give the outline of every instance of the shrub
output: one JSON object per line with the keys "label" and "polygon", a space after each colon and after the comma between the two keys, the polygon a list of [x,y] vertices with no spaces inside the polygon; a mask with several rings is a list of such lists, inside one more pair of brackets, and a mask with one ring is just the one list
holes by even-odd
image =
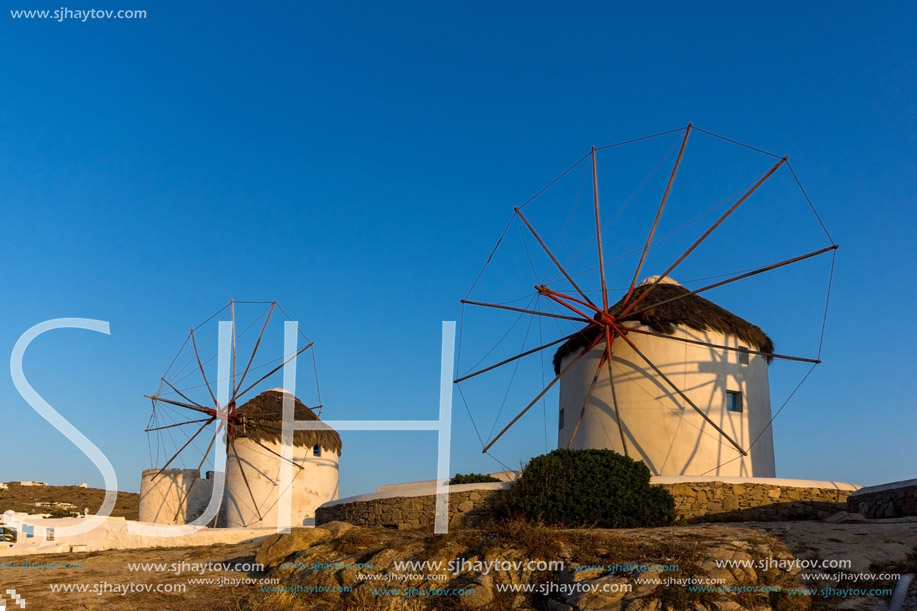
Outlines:
{"label": "shrub", "polygon": [[575,450],[560,449],[534,458],[526,465],[521,476],[504,495],[504,510],[508,517],[519,517],[552,525],[573,527],[627,528],[670,524],[675,518],[674,499],[667,490],[650,485],[650,471],[646,465],[610,450]]}
{"label": "shrub", "polygon": [[476,473],[462,474],[457,474],[449,481],[449,485],[454,485],[478,483],[487,483],[500,482],[500,480],[489,475]]}

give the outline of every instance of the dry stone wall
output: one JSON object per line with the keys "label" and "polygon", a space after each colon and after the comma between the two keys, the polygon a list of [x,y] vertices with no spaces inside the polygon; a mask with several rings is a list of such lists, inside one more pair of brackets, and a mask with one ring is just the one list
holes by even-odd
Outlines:
{"label": "dry stone wall", "polygon": [[714,481],[659,484],[668,490],[675,497],[677,518],[689,522],[750,521],[772,521],[820,519],[846,509],[846,501],[853,491],[830,488],[796,487],[755,483],[734,484]]}
{"label": "dry stone wall", "polygon": [[848,499],[848,512],[861,514],[866,518],[892,518],[917,515],[917,480],[911,480],[906,482],[879,487],[880,489],[874,491],[869,489],[859,491]]}
{"label": "dry stone wall", "polygon": [[[660,484],[674,496],[677,519],[688,522],[768,521],[820,519],[846,509],[847,499],[853,491],[830,488],[795,487],[755,483],[735,484],[712,481],[669,484]],[[400,529],[432,528],[435,511],[435,494],[419,496],[399,496],[371,499],[320,507],[316,513],[316,526],[337,520],[360,526],[378,526]],[[503,492],[489,485],[489,489],[468,489],[464,485],[462,491],[449,493],[449,528],[477,525],[490,518]]]}
{"label": "dry stone wall", "polygon": [[[432,528],[434,520],[436,496],[432,495],[381,498],[319,507],[316,512],[316,526],[334,521],[341,521],[360,526],[380,526],[389,528],[406,529]],[[502,494],[502,490],[482,489],[449,493],[449,524],[450,528],[476,525],[492,515],[494,507]]]}

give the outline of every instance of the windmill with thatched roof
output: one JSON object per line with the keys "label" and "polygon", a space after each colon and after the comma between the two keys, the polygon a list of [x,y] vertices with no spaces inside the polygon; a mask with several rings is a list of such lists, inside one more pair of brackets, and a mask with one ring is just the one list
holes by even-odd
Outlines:
{"label": "windmill with thatched roof", "polygon": [[[704,474],[767,477],[775,477],[768,367],[774,353],[773,342],[761,329],[667,278],[644,301],[644,310],[622,325],[633,344],[618,342],[609,372],[597,366],[607,352],[599,324],[590,324],[556,350],[553,361],[556,375],[569,366],[568,374],[560,380],[558,447],[579,449],[594,448],[610,449],[643,460],[655,475]],[[638,299],[656,279],[648,278],[635,289]],[[623,311],[626,305],[622,299],[608,310],[614,316]],[[756,440],[748,453],[743,450]]]}
{"label": "windmill with thatched roof", "polygon": [[[260,389],[284,366],[313,347],[313,342],[300,332],[306,343],[288,358],[267,358],[265,346],[282,335],[268,332],[275,309],[289,317],[276,302],[231,302],[188,333],[186,341],[160,381],[160,388],[150,396],[154,408],[146,430],[150,436],[151,462],[160,465],[143,472],[141,482],[140,521],[179,524],[195,521],[209,504],[215,484],[213,468],[218,466],[214,449],[216,443],[226,444],[225,478],[216,525],[234,527],[277,526],[281,493],[290,493],[293,527],[309,522],[318,506],[338,497],[339,459],[342,447],[340,435],[329,427],[292,431],[292,455],[283,453],[282,440],[284,404],[290,400],[294,421],[317,421],[322,408],[313,352],[314,385],[298,384],[297,391],[309,393],[313,408],[284,389],[270,388],[245,401],[245,397]],[[206,375],[207,366],[221,355],[232,367],[223,380]],[[240,305],[249,312],[258,307],[262,310],[237,331],[236,309]],[[252,348],[243,369],[238,356],[244,343]],[[230,336],[221,349],[213,339],[228,327]],[[221,403],[215,390],[218,384],[228,385],[228,398]],[[290,483],[283,484],[282,470],[286,466],[292,471]],[[198,441],[210,439],[203,449]],[[257,338],[250,334],[260,326]]]}
{"label": "windmill with thatched roof", "polygon": [[[544,406],[545,397],[558,385],[558,448],[608,448],[646,463],[656,475],[725,475],[774,477],[775,467],[768,365],[775,359],[807,363],[813,367],[820,362],[821,336],[815,358],[776,354],[773,342],[759,327],[699,295],[707,291],[830,253],[833,257],[827,283],[829,295],[836,247],[785,157],[778,156],[690,126],[602,147],[594,148],[528,200],[517,207],[463,302],[460,347],[477,339],[466,319],[466,306],[474,306],[471,312],[512,315],[515,319],[493,346],[485,341],[473,370],[455,380],[485,454],[539,402]],[[765,265],[717,276],[706,273],[699,279],[726,278],[696,289],[685,288],[671,278],[672,273],[782,167],[789,174],[831,244]],[[678,225],[662,236],[656,235],[690,136],[696,130],[723,142],[772,158],[764,173],[698,216],[679,209]],[[654,218],[644,242],[642,231],[637,247],[610,262],[640,255],[635,270],[622,278],[621,298],[610,299],[602,232],[623,213],[673,151],[678,150],[660,200],[653,198]],[[599,203],[597,153],[678,133],[680,137],[612,217],[603,219]],[[719,207],[728,207],[669,267],[639,283],[651,246],[682,231]],[[504,393],[487,387],[478,400],[491,406],[496,415],[489,439],[483,438],[462,386],[494,370],[506,370],[509,381]],[[568,196],[573,202],[565,224],[555,223],[556,246],[551,247],[523,209],[537,199],[548,198],[546,218]],[[772,246],[754,224],[754,232],[728,241],[729,255],[707,260],[732,264],[738,252],[758,253]],[[569,245],[579,199],[591,169],[593,204],[582,220],[590,226],[583,244]],[[540,359],[542,391],[519,391],[520,363]],[[494,435],[507,402],[516,396],[535,397]],[[532,295],[505,288],[530,269],[537,282]],[[561,323],[575,327],[572,333],[544,343],[542,323],[563,333]],[[500,359],[513,331],[522,338],[522,349]],[[508,266],[497,278],[488,280],[487,272],[502,255]],[[626,243],[632,232],[621,230],[613,235],[617,245]],[[581,255],[594,247],[598,260],[586,262]],[[471,299],[473,292],[489,291],[487,300]],[[519,246],[506,257],[507,244],[515,238]],[[566,180],[569,195],[553,195]],[[528,349],[535,328],[541,344]],[[790,243],[788,227],[784,221],[780,237]],[[582,166],[583,176],[578,185],[572,170]],[[494,330],[500,327],[489,319],[478,324]],[[635,165],[626,156],[614,168]],[[545,374],[545,361],[553,365],[553,378]],[[554,348],[553,360],[543,358],[548,348]],[[544,274],[534,255],[542,255]],[[788,191],[781,185],[781,206]],[[519,231],[518,239],[509,231],[515,225]],[[736,165],[735,154],[723,157]]]}

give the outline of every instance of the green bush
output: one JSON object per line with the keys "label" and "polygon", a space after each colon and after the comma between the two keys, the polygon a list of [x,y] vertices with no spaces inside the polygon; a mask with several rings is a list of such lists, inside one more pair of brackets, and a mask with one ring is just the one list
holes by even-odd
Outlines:
{"label": "green bush", "polygon": [[476,473],[462,474],[457,474],[449,481],[449,485],[454,485],[478,483],[487,483],[500,482],[500,480],[489,475]]}
{"label": "green bush", "polygon": [[675,520],[674,499],[666,489],[650,485],[650,471],[646,465],[610,450],[576,450],[558,449],[548,454],[535,457],[527,464],[520,477],[504,495],[504,510],[508,517],[519,517],[552,525],[571,527],[623,528],[666,525]]}

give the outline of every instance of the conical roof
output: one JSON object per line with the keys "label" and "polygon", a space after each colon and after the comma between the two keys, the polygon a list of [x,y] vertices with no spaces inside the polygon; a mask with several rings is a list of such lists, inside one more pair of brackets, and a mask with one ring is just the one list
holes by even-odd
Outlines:
{"label": "conical roof", "polygon": [[[272,389],[261,393],[237,408],[235,413],[243,418],[243,422],[235,428],[238,436],[277,443],[281,441],[283,406],[283,398],[289,392],[282,389]],[[339,434],[326,424],[323,428],[316,430],[295,430],[293,436],[293,443],[297,446],[312,446],[319,445],[325,450],[341,453],[342,443]],[[294,396],[294,421],[315,421],[320,420],[313,411]]]}
{"label": "conical roof", "polygon": [[[689,290],[674,282],[664,282],[657,285],[635,309],[636,315],[626,315],[622,322],[637,321],[659,333],[668,335],[674,333],[676,326],[684,326],[700,331],[713,331],[736,336],[752,349],[766,353],[774,353],[774,343],[760,328],[710,301],[697,295],[689,295]],[[578,352],[590,345],[603,330],[599,325],[590,324],[561,346],[554,355],[553,362],[555,373],[559,373],[562,360],[567,356]],[[641,297],[651,286],[645,282],[635,288],[631,302]],[[624,308],[623,298],[608,309],[611,315],[617,317]],[[684,295],[688,296],[666,303],[662,303]]]}

